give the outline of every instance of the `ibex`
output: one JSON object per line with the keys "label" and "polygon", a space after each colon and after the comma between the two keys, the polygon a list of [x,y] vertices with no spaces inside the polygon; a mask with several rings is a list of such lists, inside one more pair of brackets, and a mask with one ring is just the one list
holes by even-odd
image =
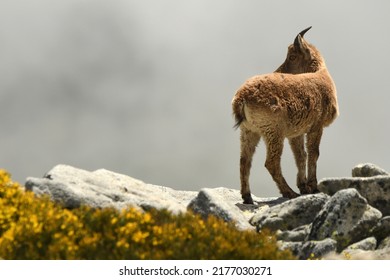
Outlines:
{"label": "ibex", "polygon": [[[271,175],[283,197],[292,198],[300,196],[290,188],[282,174],[281,165],[281,157],[285,138],[287,138],[292,150],[298,170],[297,177],[297,186],[301,194],[308,194],[318,192],[316,173],[320,142],[324,127],[329,126],[338,115],[338,105],[335,85],[326,67],[325,62],[319,51],[311,44],[306,41],[303,37],[310,27],[298,33],[293,43],[288,48],[286,60],[275,72],[269,74],[255,76],[249,79],[239,88],[232,101],[232,107],[236,122],[235,128],[239,127],[241,132],[240,139],[241,144],[240,169],[241,193],[244,203],[253,205],[249,184],[249,178],[252,158],[260,138],[264,139],[266,146],[266,157],[265,166]],[[305,134],[306,138],[306,154],[305,147]],[[306,172],[306,162],[308,167]]]}

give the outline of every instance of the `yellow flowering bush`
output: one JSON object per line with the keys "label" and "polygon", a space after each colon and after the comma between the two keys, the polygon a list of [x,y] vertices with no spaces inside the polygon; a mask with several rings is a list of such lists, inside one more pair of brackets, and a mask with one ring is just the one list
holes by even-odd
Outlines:
{"label": "yellow flowering bush", "polygon": [[277,248],[275,237],[268,232],[258,233],[251,231],[239,231],[234,226],[215,217],[211,217],[206,220],[190,212],[178,215],[174,215],[164,210],[151,210],[145,213],[132,208],[119,211],[111,208],[95,209],[85,206],[74,210],[65,209],[59,205],[54,203],[47,197],[36,197],[32,192],[25,192],[19,184],[12,181],[9,174],[5,170],[0,170],[0,259],[163,259],[289,259],[293,258],[289,251],[281,251]]}

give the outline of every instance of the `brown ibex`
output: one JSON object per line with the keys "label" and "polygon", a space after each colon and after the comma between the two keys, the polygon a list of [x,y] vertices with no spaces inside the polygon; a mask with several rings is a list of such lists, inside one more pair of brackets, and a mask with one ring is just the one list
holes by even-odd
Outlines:
{"label": "brown ibex", "polygon": [[[317,192],[317,180],[316,173],[320,142],[324,127],[330,125],[338,115],[338,106],[335,85],[327,69],[323,58],[318,50],[304,39],[304,34],[312,27],[310,27],[297,34],[293,44],[289,45],[286,61],[274,72],[269,74],[255,76],[249,79],[239,88],[232,101],[233,112],[236,122],[235,127],[240,127],[241,133],[240,137],[241,145],[240,168],[241,194],[245,204],[253,204],[249,184],[250,171],[253,155],[260,138],[264,139],[267,148],[265,166],[276,183],[283,197],[292,198],[300,196],[291,189],[282,175],[281,164],[281,157],[285,137],[289,141],[298,170],[297,177],[297,186],[301,194],[308,194]],[[305,134],[306,136],[306,151],[305,148]]]}

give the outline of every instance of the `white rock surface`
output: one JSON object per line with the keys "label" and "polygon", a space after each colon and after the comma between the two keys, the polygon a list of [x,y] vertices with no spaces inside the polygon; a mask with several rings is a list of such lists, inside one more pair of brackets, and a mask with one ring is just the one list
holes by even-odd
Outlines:
{"label": "white rock surface", "polygon": [[120,209],[130,206],[145,209],[153,208],[160,209],[166,208],[174,213],[185,212],[188,202],[197,195],[197,192],[187,191],[176,191],[171,188],[147,184],[141,181],[128,176],[101,169],[91,172],[83,170],[66,165],[58,165],[51,170],[42,178],[28,178],[25,185],[27,190],[30,190],[39,195],[46,194],[50,196],[54,201],[62,203],[67,208],[74,208],[83,205],[87,205],[100,208],[107,207],[113,207]]}

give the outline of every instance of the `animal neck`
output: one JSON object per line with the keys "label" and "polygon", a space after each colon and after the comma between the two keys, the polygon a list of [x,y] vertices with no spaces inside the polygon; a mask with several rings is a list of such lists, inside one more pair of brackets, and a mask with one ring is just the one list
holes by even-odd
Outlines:
{"label": "animal neck", "polygon": [[313,60],[309,67],[308,66],[308,71],[306,72],[317,72],[323,69],[326,69],[326,66],[324,61],[322,60]]}

